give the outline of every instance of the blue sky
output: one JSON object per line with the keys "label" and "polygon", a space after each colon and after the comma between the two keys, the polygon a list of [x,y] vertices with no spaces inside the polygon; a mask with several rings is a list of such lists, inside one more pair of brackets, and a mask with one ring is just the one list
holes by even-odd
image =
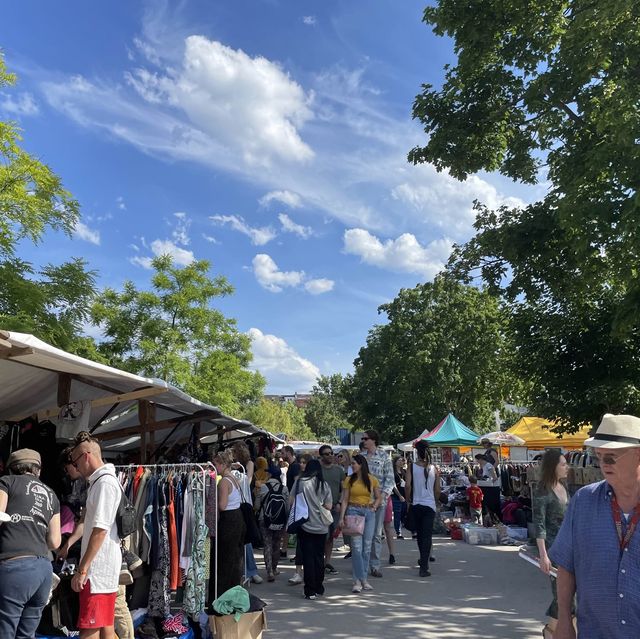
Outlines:
{"label": "blue sky", "polygon": [[477,198],[491,206],[528,201],[537,194],[496,175],[477,175],[462,184],[428,166],[407,165],[406,152],[426,139],[418,124],[411,120],[411,105],[423,82],[441,83],[444,64],[454,60],[450,41],[435,37],[421,21],[424,2],[381,0],[374,3],[259,0],[159,2],[45,3],[26,0],[4,6],[0,40],[9,68],[19,74],[19,85],[0,94],[0,117],[20,122],[26,148],[51,166],[82,205],[82,221],[71,239],[51,233],[40,247],[22,246],[22,257],[39,264],[81,255],[99,272],[100,285],[119,288],[126,278],[147,287],[149,258],[168,251],[179,264],[205,258],[235,286],[235,294],[216,305],[253,338],[254,366],[268,378],[268,393],[308,392],[318,374],[349,372],[369,329],[381,319],[376,308],[406,288],[431,279],[446,262],[452,243],[467,240],[472,233],[472,201]]}

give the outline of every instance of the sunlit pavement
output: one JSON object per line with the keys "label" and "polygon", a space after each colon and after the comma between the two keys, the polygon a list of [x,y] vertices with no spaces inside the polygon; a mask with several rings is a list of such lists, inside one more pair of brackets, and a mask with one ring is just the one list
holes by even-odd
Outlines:
{"label": "sunlit pavement", "polygon": [[[299,637],[310,636],[326,638],[445,638],[476,637],[480,639],[519,639],[540,637],[546,608],[550,600],[550,588],[547,577],[518,557],[516,547],[474,546],[437,536],[434,540],[435,563],[430,564],[432,577],[418,578],[416,542],[410,539],[396,540],[396,566],[387,565],[387,549],[383,546],[383,578],[369,578],[374,590],[356,595],[351,593],[351,561],[343,559],[345,553],[335,553],[332,562],[339,574],[325,577],[325,596],[313,601],[303,599],[302,585],[292,586],[286,582],[295,569],[288,559],[282,559],[281,573],[274,582],[251,586],[252,591],[268,603],[267,615],[269,630],[264,637]],[[257,551],[256,556],[261,576],[266,577],[261,556]]]}

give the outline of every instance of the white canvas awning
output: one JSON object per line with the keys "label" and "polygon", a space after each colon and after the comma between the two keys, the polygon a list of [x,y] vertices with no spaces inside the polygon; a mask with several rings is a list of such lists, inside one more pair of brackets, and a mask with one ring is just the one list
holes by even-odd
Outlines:
{"label": "white canvas awning", "polygon": [[[151,441],[159,444],[173,431],[172,439],[181,435],[181,426],[200,422],[202,437],[222,435],[227,440],[233,431],[239,436],[267,433],[249,422],[225,415],[220,408],[199,401],[162,380],[142,377],[71,354],[50,345],[31,335],[14,332],[0,331],[0,420],[19,421],[37,414],[40,421],[57,418],[61,407],[73,402],[85,402],[85,408],[90,410],[89,429],[102,440],[105,449],[126,450],[140,448],[144,430]],[[139,415],[140,405],[144,405],[146,415]]]}

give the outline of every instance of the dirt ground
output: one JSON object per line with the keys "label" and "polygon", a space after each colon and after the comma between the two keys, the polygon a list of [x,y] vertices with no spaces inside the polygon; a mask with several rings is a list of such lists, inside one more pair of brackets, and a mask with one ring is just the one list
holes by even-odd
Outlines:
{"label": "dirt ground", "polygon": [[[404,637],[432,639],[471,637],[486,639],[531,639],[541,636],[545,610],[550,600],[550,584],[545,576],[517,556],[517,548],[496,546],[471,546],[461,541],[452,541],[444,537],[435,537],[434,543],[435,562],[431,564],[432,577],[419,579],[417,565],[418,554],[416,543],[410,539],[396,540],[396,566],[386,565],[387,551],[383,550],[383,578],[369,578],[375,590],[357,595],[351,593],[351,561],[344,559],[344,552],[334,552],[333,565],[340,571],[338,575],[326,576],[324,597],[314,601],[304,600],[301,586],[291,586],[286,582],[295,569],[288,559],[283,559],[276,582],[252,585],[252,592],[268,603],[267,615],[269,630],[264,639],[271,637],[360,638],[369,639]],[[256,555],[261,576],[265,577],[264,566],[259,551]]]}

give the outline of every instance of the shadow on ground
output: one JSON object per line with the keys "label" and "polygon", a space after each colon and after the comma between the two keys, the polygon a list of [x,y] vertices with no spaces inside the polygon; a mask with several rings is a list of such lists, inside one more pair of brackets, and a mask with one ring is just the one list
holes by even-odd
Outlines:
{"label": "shadow on ground", "polygon": [[[545,610],[550,600],[550,587],[546,577],[519,558],[515,548],[470,546],[462,542],[453,542],[446,538],[436,538],[434,548],[437,560],[432,566],[431,578],[419,578],[416,564],[418,556],[415,542],[404,540],[396,542],[396,566],[385,566],[383,579],[370,579],[375,591],[358,595],[351,593],[351,561],[343,559],[344,553],[335,553],[333,563],[340,573],[325,579],[326,596],[314,601],[304,600],[301,586],[289,586],[286,581],[293,573],[294,567],[285,559],[276,582],[252,586],[252,591],[267,602],[269,631],[264,637],[293,637],[320,636],[324,639],[360,637],[364,639],[407,637],[420,639],[474,637],[485,639],[531,639],[541,636]],[[263,565],[256,552],[259,567],[264,574]]]}

